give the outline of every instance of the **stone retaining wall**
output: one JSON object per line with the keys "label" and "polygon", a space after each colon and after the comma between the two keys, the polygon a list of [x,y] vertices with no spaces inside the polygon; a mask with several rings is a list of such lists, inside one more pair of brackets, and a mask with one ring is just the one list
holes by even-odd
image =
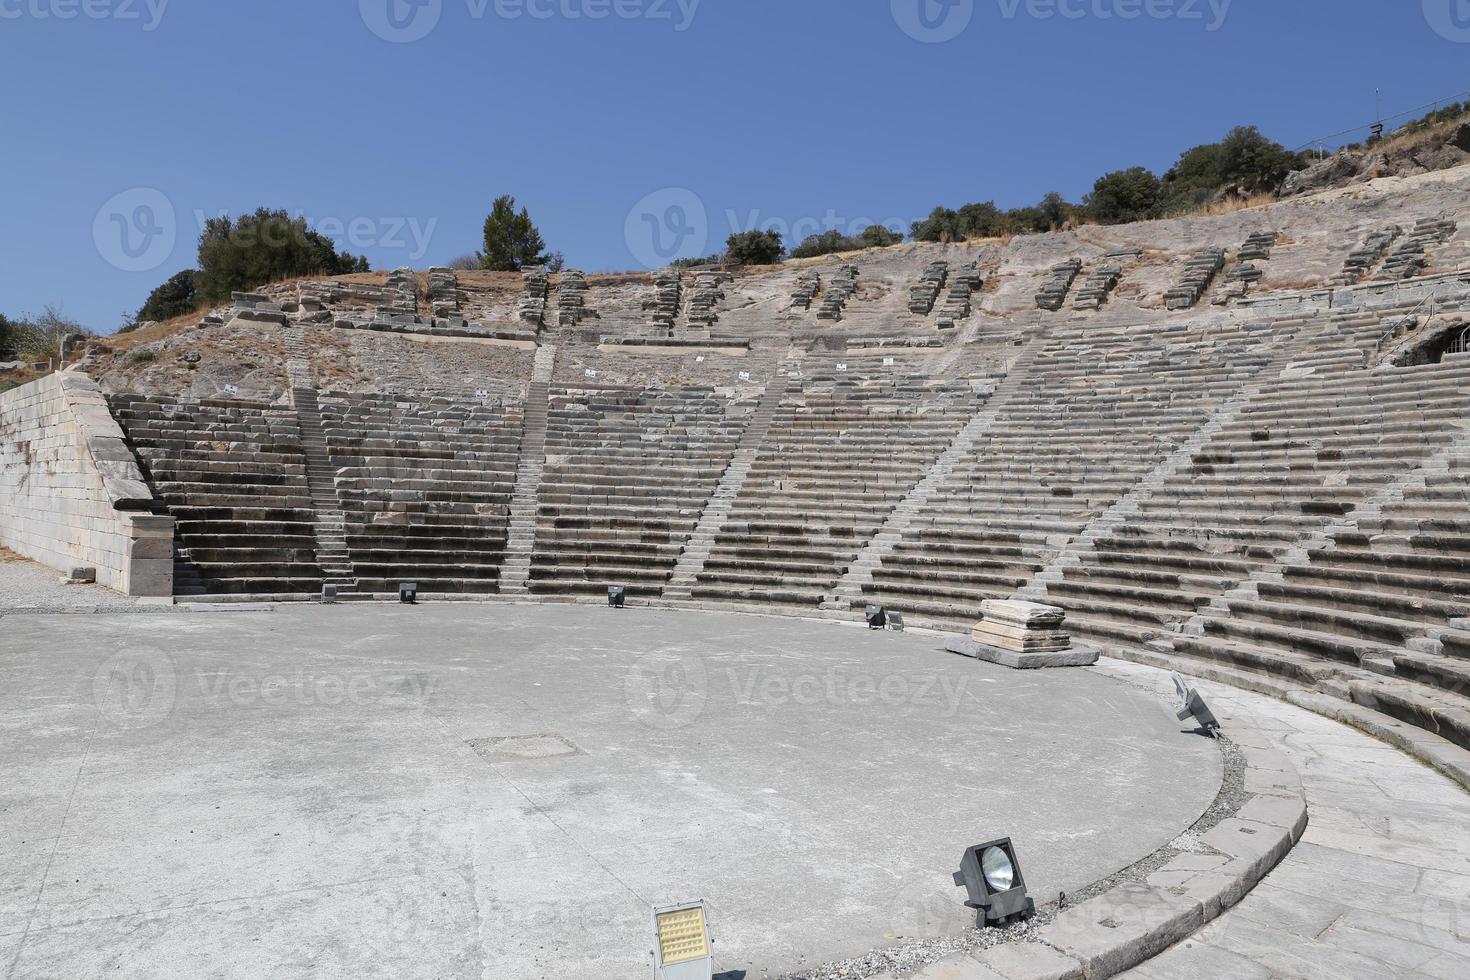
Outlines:
{"label": "stone retaining wall", "polygon": [[0,545],[55,569],[95,568],[98,583],[125,594],[136,596],[172,596],[173,587],[173,518],[152,515],[153,497],[96,383],[82,374],[55,374],[0,395]]}

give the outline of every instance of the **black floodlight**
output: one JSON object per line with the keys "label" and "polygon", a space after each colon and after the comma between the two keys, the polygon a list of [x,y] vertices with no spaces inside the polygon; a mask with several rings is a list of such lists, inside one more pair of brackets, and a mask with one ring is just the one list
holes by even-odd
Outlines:
{"label": "black floodlight", "polygon": [[904,632],[906,628],[902,612],[889,612],[887,615],[889,628],[894,631],[899,632]]}
{"label": "black floodlight", "polygon": [[610,586],[608,589],[608,603],[610,607],[619,609],[624,608],[626,600],[626,588],[622,586]]}
{"label": "black floodlight", "polygon": [[866,619],[869,630],[882,630],[886,628],[888,620],[887,613],[882,607],[875,605],[868,605],[866,611]]}
{"label": "black floodlight", "polygon": [[400,602],[404,604],[417,604],[417,583],[407,582],[399,585],[399,594]]}
{"label": "black floodlight", "polygon": [[1026,893],[1025,883],[1010,838],[968,848],[963,857],[960,871],[953,875],[954,883],[968,891],[966,906],[977,910],[977,927],[1006,925],[1015,920],[1031,918],[1035,913],[1035,903]]}
{"label": "black floodlight", "polygon": [[338,596],[338,586],[334,584],[324,584],[322,588],[321,601],[325,604],[333,604],[337,602]]}
{"label": "black floodlight", "polygon": [[1177,712],[1177,718],[1181,721],[1195,720],[1198,724],[1197,732],[1212,737],[1221,727],[1216,717],[1198,691],[1188,685],[1177,672],[1171,675],[1177,690],[1184,703],[1182,709]]}

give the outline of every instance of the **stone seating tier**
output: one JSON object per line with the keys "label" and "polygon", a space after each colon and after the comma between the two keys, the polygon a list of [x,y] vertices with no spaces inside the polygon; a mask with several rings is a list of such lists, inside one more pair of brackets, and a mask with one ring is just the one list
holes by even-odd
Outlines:
{"label": "stone seating tier", "polygon": [[198,582],[202,592],[214,594],[312,592],[319,590],[322,575],[315,558],[314,515],[299,430],[292,411],[245,401],[217,400],[189,403],[170,398],[120,395],[109,398],[110,407],[138,458],[155,493],[175,520],[175,565],[179,582]]}

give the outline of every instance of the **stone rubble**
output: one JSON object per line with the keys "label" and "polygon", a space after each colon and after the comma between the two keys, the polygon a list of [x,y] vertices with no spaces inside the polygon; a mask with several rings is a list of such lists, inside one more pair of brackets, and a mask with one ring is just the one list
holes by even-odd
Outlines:
{"label": "stone rubble", "polygon": [[1430,246],[1442,244],[1452,238],[1458,227],[1455,221],[1434,218],[1419,220],[1406,238],[1388,257],[1376,280],[1381,281],[1401,280],[1424,274],[1429,262],[1426,252]]}
{"label": "stone rubble", "polygon": [[937,328],[941,330],[953,329],[958,322],[969,317],[973,311],[972,301],[974,293],[982,287],[982,278],[976,262],[969,262],[955,273],[944,302],[940,309],[936,322]]}
{"label": "stone rubble", "polygon": [[581,270],[572,269],[563,272],[557,287],[558,323],[559,327],[576,327],[585,319],[600,319],[599,313],[587,306],[587,295],[589,287],[585,275]]}
{"label": "stone rubble", "polygon": [[1361,245],[1350,253],[1345,262],[1341,273],[1329,280],[1329,285],[1352,285],[1362,281],[1379,262],[1402,233],[1402,229],[1398,226],[1391,227],[1370,233]]}
{"label": "stone rubble", "polygon": [[800,273],[796,278],[796,285],[791,298],[789,309],[809,310],[822,283],[821,274],[813,269]]}
{"label": "stone rubble", "polygon": [[682,273],[677,268],[667,268],[653,273],[654,297],[643,301],[642,310],[645,315],[645,324],[656,333],[666,336],[671,334],[679,311],[682,292]]}
{"label": "stone rubble", "polygon": [[1225,251],[1217,245],[1198,250],[1186,263],[1181,277],[1164,295],[1165,307],[1170,310],[1190,309],[1197,304],[1225,264]]}
{"label": "stone rubble", "polygon": [[1254,262],[1268,260],[1278,237],[1274,232],[1252,234],[1237,253],[1237,262],[1225,273],[1224,280],[1214,293],[1211,300],[1212,305],[1223,306],[1232,301],[1244,298],[1252,286],[1264,278],[1264,273]]}
{"label": "stone rubble", "polygon": [[467,301],[468,294],[460,288],[456,274],[448,268],[436,267],[429,270],[429,290],[428,295],[433,317],[446,318],[459,313],[461,309],[461,304]]}
{"label": "stone rubble", "polygon": [[544,324],[549,288],[547,271],[544,266],[526,266],[522,270],[524,293],[518,309],[518,319],[539,330]]}
{"label": "stone rubble", "polygon": [[1069,291],[1082,266],[1081,260],[1073,258],[1052,267],[1048,273],[1048,277],[1036,295],[1035,300],[1038,308],[1053,312],[1061,309]]}
{"label": "stone rubble", "polygon": [[689,305],[688,319],[690,324],[708,327],[713,326],[719,318],[717,306],[726,296],[721,286],[732,278],[728,273],[713,271],[696,272]]}
{"label": "stone rubble", "polygon": [[381,311],[391,315],[406,314],[418,314],[417,293],[417,280],[412,269],[405,267],[394,270],[387,278],[387,285],[391,298],[384,306]]}
{"label": "stone rubble", "polygon": [[908,308],[910,312],[925,316],[932,312],[939,295],[947,284],[949,272],[949,262],[938,260],[930,263],[925,269],[917,283],[911,286]]}
{"label": "stone rubble", "polygon": [[818,320],[841,320],[846,303],[856,290],[859,270],[856,265],[847,264],[842,266],[837,274],[832,277],[829,286],[817,315]]}
{"label": "stone rubble", "polygon": [[1122,265],[1111,262],[1091,269],[1083,283],[1074,296],[1073,305],[1074,310],[1096,310],[1101,308],[1122,277]]}

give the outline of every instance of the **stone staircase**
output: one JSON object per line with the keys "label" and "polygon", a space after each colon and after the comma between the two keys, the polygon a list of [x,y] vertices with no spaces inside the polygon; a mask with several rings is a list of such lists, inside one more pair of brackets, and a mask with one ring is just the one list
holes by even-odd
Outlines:
{"label": "stone staircase", "polygon": [[1262,394],[1268,381],[1273,379],[1299,349],[1296,345],[1287,344],[1255,377],[1221,405],[1203,426],[1146,474],[1130,491],[1097,517],[1050,562],[1013,594],[1012,599],[1046,603],[1048,599],[1047,585],[1063,581],[1067,569],[1083,566],[1099,539],[1109,536],[1128,523],[1140,517],[1144,503],[1168,485],[1170,479],[1190,466],[1197,454],[1240,416],[1243,409]]}
{"label": "stone staircase", "polygon": [[529,583],[536,532],[539,490],[545,466],[549,392],[557,351],[555,345],[542,345],[536,352],[524,410],[520,460],[510,509],[509,532],[499,588],[501,595],[529,595]]}
{"label": "stone staircase", "polygon": [[717,489],[706,506],[694,531],[686,543],[668,583],[663,590],[663,598],[684,601],[692,600],[692,591],[710,553],[716,538],[723,527],[741,491],[758,452],[769,431],[786,389],[784,370],[779,370],[768,384]]}
{"label": "stone staircase", "polygon": [[292,398],[296,411],[306,465],[306,476],[315,517],[314,530],[318,563],[322,572],[324,586],[335,586],[340,599],[350,597],[357,587],[345,533],[345,520],[336,492],[334,473],[325,437],[317,391],[311,388],[292,388]]}
{"label": "stone staircase", "polygon": [[290,325],[282,329],[283,344],[287,354],[287,372],[289,387],[294,391],[301,389],[310,389],[312,385],[310,368],[311,364],[310,352],[305,342],[304,329],[298,325]]}
{"label": "stone staircase", "polygon": [[873,582],[873,572],[903,539],[906,531],[960,464],[974,452],[976,446],[996,424],[999,412],[1027,383],[1028,370],[1039,348],[1039,342],[1034,339],[1009,363],[1006,377],[995,389],[980,411],[966,423],[946,449],[935,459],[924,476],[892,511],[881,529],[866,545],[831,592],[821,603],[823,609],[839,612],[864,604],[865,587]]}

